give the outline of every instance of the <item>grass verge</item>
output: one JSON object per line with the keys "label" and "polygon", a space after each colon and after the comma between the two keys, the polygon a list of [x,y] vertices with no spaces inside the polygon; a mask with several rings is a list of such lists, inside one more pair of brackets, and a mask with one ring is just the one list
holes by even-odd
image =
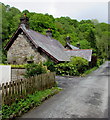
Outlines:
{"label": "grass verge", "polygon": [[22,114],[27,112],[34,107],[35,107],[39,106],[42,102],[55,94],[57,94],[60,90],[61,92],[61,88],[56,87],[52,87],[54,88],[43,90],[45,91],[38,91],[31,95],[29,95],[25,98],[27,99],[22,99],[18,101],[17,99],[11,106],[5,105],[2,106],[2,120],[7,119],[14,119],[14,118],[22,115]]}
{"label": "grass verge", "polygon": [[94,67],[84,72],[81,76],[85,76],[96,70],[98,67]]}

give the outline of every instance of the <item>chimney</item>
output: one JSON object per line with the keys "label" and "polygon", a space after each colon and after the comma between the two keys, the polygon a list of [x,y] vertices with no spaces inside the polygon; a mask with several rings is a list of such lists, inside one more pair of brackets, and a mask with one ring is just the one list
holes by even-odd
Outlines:
{"label": "chimney", "polygon": [[77,46],[80,50],[80,43],[78,41]]}
{"label": "chimney", "polygon": [[26,15],[26,12],[23,17],[20,18],[20,24],[24,24],[27,29],[29,29],[29,19]]}
{"label": "chimney", "polygon": [[69,43],[70,45],[70,36],[67,36],[66,39],[66,43]]}
{"label": "chimney", "polygon": [[46,32],[46,36],[51,37],[52,37],[52,31],[49,27],[48,30]]}

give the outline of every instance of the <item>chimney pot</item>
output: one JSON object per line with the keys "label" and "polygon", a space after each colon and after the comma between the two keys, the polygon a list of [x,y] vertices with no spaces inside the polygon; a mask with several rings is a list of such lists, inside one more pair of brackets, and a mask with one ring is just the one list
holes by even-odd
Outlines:
{"label": "chimney pot", "polygon": [[46,36],[51,37],[52,37],[52,31],[49,27],[48,30],[46,32]]}
{"label": "chimney pot", "polygon": [[24,24],[26,28],[29,28],[29,19],[26,15],[26,12],[23,17],[20,18],[20,24]]}
{"label": "chimney pot", "polygon": [[77,46],[80,50],[80,43],[77,43]]}
{"label": "chimney pot", "polygon": [[66,38],[66,42],[69,43],[70,43],[70,36],[67,36]]}

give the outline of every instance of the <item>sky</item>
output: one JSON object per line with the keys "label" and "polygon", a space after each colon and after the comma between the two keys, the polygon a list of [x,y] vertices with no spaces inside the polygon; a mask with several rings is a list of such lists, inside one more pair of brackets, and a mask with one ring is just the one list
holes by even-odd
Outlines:
{"label": "sky", "polygon": [[6,6],[7,4],[11,6],[11,7],[13,6],[17,8],[22,11],[26,9],[30,11],[30,12],[43,13],[43,14],[47,13],[53,15],[56,19],[56,17],[67,16],[73,19],[77,19],[78,21],[83,20],[92,19],[96,19],[100,22],[104,22],[108,23],[108,1],[110,0],[0,0],[0,2],[4,3]]}

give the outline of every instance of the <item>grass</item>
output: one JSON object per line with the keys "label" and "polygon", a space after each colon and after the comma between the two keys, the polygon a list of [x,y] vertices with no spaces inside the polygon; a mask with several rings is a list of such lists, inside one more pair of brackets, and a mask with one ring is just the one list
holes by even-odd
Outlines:
{"label": "grass", "polygon": [[98,67],[94,67],[84,72],[81,76],[85,76],[96,70]]}
{"label": "grass", "polygon": [[34,107],[35,107],[39,106],[42,102],[52,96],[62,90],[60,89],[62,88],[54,87],[53,88],[44,90],[45,91],[38,91],[31,95],[29,95],[25,98],[27,99],[16,100],[11,106],[5,105],[2,106],[2,119],[6,119],[8,118],[13,119],[11,118],[15,119],[13,118],[20,116],[24,113],[27,112]]}

